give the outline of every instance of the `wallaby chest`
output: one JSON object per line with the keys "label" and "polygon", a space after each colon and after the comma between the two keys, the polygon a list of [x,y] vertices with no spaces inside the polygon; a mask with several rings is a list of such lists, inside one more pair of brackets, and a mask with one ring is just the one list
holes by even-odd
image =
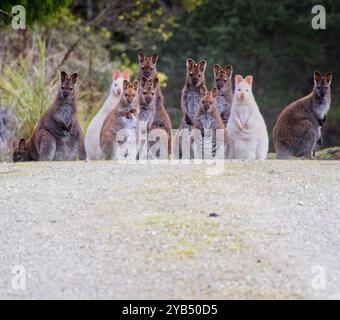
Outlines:
{"label": "wallaby chest", "polygon": [[186,96],[188,111],[190,118],[193,120],[200,102],[201,98],[200,92],[198,91],[197,91],[192,90],[188,91]]}

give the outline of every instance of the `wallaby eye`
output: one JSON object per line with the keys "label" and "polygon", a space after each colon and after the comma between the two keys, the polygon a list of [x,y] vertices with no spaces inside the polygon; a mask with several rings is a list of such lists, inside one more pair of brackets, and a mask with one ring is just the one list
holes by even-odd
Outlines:
{"label": "wallaby eye", "polygon": [[143,95],[146,95],[146,91],[143,91]]}
{"label": "wallaby eye", "polygon": [[239,93],[241,90],[242,89],[238,89]]}
{"label": "wallaby eye", "polygon": [[125,97],[128,97],[128,94],[125,94]]}
{"label": "wallaby eye", "polygon": [[193,75],[193,73],[191,71],[190,74],[191,78]]}
{"label": "wallaby eye", "polygon": [[249,92],[249,89],[246,89],[246,92]]}

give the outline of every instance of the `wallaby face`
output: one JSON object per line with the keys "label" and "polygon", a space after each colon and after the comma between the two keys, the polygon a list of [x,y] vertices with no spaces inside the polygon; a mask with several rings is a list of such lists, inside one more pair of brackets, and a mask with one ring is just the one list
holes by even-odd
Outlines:
{"label": "wallaby face", "polygon": [[332,73],[328,72],[323,77],[317,70],[314,74],[314,91],[317,97],[320,98],[324,98],[330,91],[330,86],[332,79]]}
{"label": "wallaby face", "polygon": [[235,78],[235,98],[240,102],[247,102],[252,96],[252,86],[253,78],[252,76],[248,76],[244,79],[241,75],[236,75]]}
{"label": "wallaby face", "polygon": [[71,77],[68,77],[67,73],[63,71],[61,73],[61,85],[59,93],[61,97],[65,99],[70,98],[71,100],[74,96],[74,87],[77,81],[78,75],[77,73],[72,74]]}
{"label": "wallaby face", "polygon": [[18,143],[16,140],[13,144],[13,162],[21,162],[28,161],[30,160],[28,148],[25,139],[21,139]]}
{"label": "wallaby face", "polygon": [[231,86],[233,68],[232,67],[231,65],[226,66],[224,69],[220,66],[216,64],[214,66],[214,74],[216,86],[218,90],[220,90],[227,89],[230,84]]}
{"label": "wallaby face", "polygon": [[111,94],[117,97],[120,97],[122,93],[123,81],[125,80],[129,81],[129,75],[128,71],[124,70],[125,71],[121,72],[117,69],[114,69],[113,72],[113,79],[111,87]]}
{"label": "wallaby face", "polygon": [[139,53],[140,73],[140,77],[143,76],[144,76],[148,79],[155,77],[157,72],[156,67],[156,66],[158,59],[158,54],[156,53],[150,56],[145,56],[143,52],[141,52]]}
{"label": "wallaby face", "polygon": [[187,82],[189,86],[197,87],[201,87],[204,84],[205,80],[204,75],[206,68],[206,61],[202,61],[197,64],[194,60],[188,58],[187,63]]}
{"label": "wallaby face", "polygon": [[211,92],[209,92],[205,86],[202,86],[200,90],[201,96],[201,102],[200,107],[201,111],[210,113],[216,110],[216,97],[218,93],[217,90],[217,88],[213,88]]}
{"label": "wallaby face", "polygon": [[121,100],[121,106],[120,111],[125,114],[126,118],[130,118],[138,113],[138,110],[134,102],[136,97],[139,84],[137,80],[136,80],[132,83],[126,80],[124,80],[123,85],[123,94]]}
{"label": "wallaby face", "polygon": [[154,100],[157,88],[158,88],[159,80],[158,78],[154,78],[153,80],[149,80],[145,77],[143,76],[142,80],[141,78],[140,96],[140,102],[142,105],[146,105],[151,103]]}

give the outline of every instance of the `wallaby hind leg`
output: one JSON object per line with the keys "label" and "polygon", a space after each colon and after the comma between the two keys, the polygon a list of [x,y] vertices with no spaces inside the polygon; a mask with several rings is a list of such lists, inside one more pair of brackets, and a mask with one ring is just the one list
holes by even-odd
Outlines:
{"label": "wallaby hind leg", "polygon": [[276,158],[280,160],[286,160],[292,157],[293,156],[293,152],[288,148],[284,145],[280,143],[277,143],[275,146],[276,154]]}
{"label": "wallaby hind leg", "polygon": [[43,132],[41,138],[39,148],[39,161],[51,161],[54,159],[56,150],[56,140],[54,136],[50,133],[46,131],[47,132]]}

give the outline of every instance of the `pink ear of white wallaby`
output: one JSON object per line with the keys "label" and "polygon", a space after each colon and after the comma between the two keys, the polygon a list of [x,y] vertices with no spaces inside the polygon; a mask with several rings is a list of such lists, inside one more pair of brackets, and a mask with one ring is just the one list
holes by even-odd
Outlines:
{"label": "pink ear of white wallaby", "polygon": [[253,76],[249,75],[245,78],[245,81],[250,85],[252,85],[253,80]]}
{"label": "pink ear of white wallaby", "polygon": [[244,80],[242,76],[238,74],[235,76],[235,81],[236,85],[237,85]]}
{"label": "pink ear of white wallaby", "polygon": [[120,71],[118,69],[114,69],[113,72],[113,79],[116,80],[118,79],[121,75]]}
{"label": "pink ear of white wallaby", "polygon": [[122,71],[122,75],[123,79],[129,81],[129,72],[127,70],[123,70],[125,71]]}

